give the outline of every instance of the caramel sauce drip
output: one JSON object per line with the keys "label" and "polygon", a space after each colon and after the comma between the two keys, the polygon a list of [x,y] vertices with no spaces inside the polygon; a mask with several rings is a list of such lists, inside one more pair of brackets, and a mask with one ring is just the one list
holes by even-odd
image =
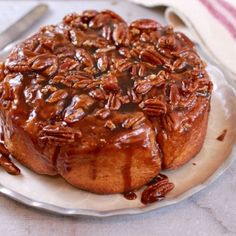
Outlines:
{"label": "caramel sauce drip", "polygon": [[216,138],[217,140],[222,142],[223,140],[224,142],[224,139],[227,133],[227,129],[224,129],[220,135]]}
{"label": "caramel sauce drip", "polygon": [[127,192],[123,194],[124,197],[129,200],[134,200],[138,197],[137,196],[134,192],[130,191],[131,192]]}
{"label": "caramel sauce drip", "polygon": [[126,157],[125,165],[122,172],[123,176],[124,186],[124,192],[128,192],[130,189],[132,179],[131,178],[131,172],[132,160],[133,152],[130,148],[130,150],[127,150],[125,159]]}

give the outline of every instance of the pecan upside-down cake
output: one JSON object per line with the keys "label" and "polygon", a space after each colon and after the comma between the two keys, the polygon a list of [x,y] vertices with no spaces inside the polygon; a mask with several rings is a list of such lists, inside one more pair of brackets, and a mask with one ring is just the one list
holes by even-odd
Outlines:
{"label": "pecan upside-down cake", "polygon": [[11,154],[21,163],[37,173],[51,176],[60,175],[71,184],[81,189],[103,194],[128,192],[143,186],[156,176],[161,170],[178,168],[195,156],[201,149],[206,134],[212,86],[205,68],[206,66],[197,53],[192,42],[182,33],[173,31],[171,26],[164,27],[151,19],[141,19],[128,24],[118,15],[108,10],[98,12],[89,10],[79,14],[72,14],[65,17],[61,23],[42,27],[38,33],[16,46],[1,67],[1,89],[0,112],[4,143]]}

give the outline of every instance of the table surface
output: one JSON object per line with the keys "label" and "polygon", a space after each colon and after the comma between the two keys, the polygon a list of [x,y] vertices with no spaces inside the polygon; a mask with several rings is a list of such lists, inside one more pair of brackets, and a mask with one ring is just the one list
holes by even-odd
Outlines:
{"label": "table surface", "polygon": [[[167,236],[171,235],[196,235],[207,236],[236,235],[236,162],[234,162],[228,170],[216,181],[206,189],[181,203],[148,213],[130,216],[117,216],[106,218],[84,217],[68,217],[40,211],[26,206],[9,199],[0,194],[0,235],[20,236],[23,235],[38,236],[42,235],[46,236],[75,235],[133,235],[163,235]],[[58,22],[66,13],[88,9],[102,9],[106,8],[113,9],[129,21],[138,18],[149,17],[164,22],[161,11],[157,9],[150,10],[122,1],[105,1],[48,1],[51,11],[26,34],[31,34],[41,25]],[[3,30],[39,2],[44,1],[0,1],[0,7],[1,11],[0,18],[0,31]]]}

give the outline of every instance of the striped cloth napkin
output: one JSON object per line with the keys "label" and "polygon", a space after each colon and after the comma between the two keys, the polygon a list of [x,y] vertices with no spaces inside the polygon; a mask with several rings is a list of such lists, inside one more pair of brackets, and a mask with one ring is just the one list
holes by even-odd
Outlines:
{"label": "striped cloth napkin", "polygon": [[208,56],[226,72],[228,76],[236,81],[236,0],[144,0],[130,0],[130,1],[149,7],[165,6],[165,16],[168,22],[174,26],[179,30],[183,31],[192,39],[198,42]]}

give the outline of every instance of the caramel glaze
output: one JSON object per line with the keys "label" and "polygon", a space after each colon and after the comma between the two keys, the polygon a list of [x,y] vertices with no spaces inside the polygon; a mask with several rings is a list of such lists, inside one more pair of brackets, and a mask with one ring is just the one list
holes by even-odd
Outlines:
{"label": "caramel glaze", "polygon": [[221,134],[217,137],[217,140],[222,142],[223,140],[224,142],[224,139],[227,133],[227,129],[224,129]]}
{"label": "caramel glaze", "polygon": [[[124,133],[122,141],[131,147],[134,142],[128,142],[130,138],[127,134],[138,127],[151,122],[153,128],[158,136],[163,133],[163,137],[168,138],[168,132],[174,129],[183,132],[190,127],[197,113],[195,109],[195,116],[188,115],[200,100],[210,101],[212,85],[206,72],[205,65],[197,54],[193,44],[183,33],[175,32],[171,26],[164,27],[152,20],[140,20],[133,22],[129,25],[121,18],[111,11],[106,10],[101,12],[93,11],[86,11],[81,14],[72,14],[65,17],[61,23],[44,27],[35,35],[15,47],[5,62],[1,64],[1,93],[0,106],[3,116],[11,119],[14,125],[23,128],[29,135],[36,149],[41,152],[46,143],[49,149],[55,149],[53,157],[49,157],[50,150],[46,149],[44,155],[56,166],[58,156],[62,155],[60,150],[67,150],[65,156],[74,148],[80,146],[80,153],[90,149],[97,153],[100,146],[105,145],[118,133]],[[132,180],[130,176],[130,167],[132,163],[132,155],[127,147],[126,163],[123,169],[124,190],[129,192],[129,187]],[[91,163],[93,167],[92,179],[96,179],[96,160]],[[65,162],[65,171],[70,172],[72,167]],[[127,114],[135,113],[133,121]],[[117,115],[121,115],[120,119],[116,119]],[[157,157],[157,151],[152,155]],[[148,145],[143,143],[144,148]],[[120,149],[119,145],[115,147]]]}

